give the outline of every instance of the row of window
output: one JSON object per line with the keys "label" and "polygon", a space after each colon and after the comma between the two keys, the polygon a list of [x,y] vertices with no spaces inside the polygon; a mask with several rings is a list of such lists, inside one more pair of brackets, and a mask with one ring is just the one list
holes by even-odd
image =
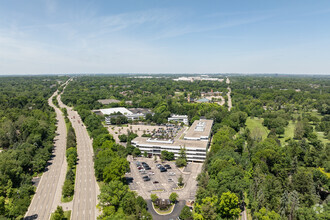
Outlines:
{"label": "row of window", "polygon": [[[152,149],[166,150],[171,151],[171,150],[174,151],[178,151],[181,149],[179,148],[169,148],[165,147],[153,146],[142,146],[136,145],[136,147],[142,148],[140,147]],[[186,148],[187,151],[195,151],[202,152],[206,152],[206,149],[196,149]]]}

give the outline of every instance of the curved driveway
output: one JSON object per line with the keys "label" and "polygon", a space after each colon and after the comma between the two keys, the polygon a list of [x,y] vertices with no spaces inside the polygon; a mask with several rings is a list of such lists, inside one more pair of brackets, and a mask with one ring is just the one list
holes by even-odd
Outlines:
{"label": "curved driveway", "polygon": [[177,203],[174,208],[174,209],[171,214],[167,215],[158,215],[154,210],[152,206],[152,201],[150,200],[146,200],[148,209],[148,212],[152,214],[153,219],[158,220],[167,220],[171,219],[176,220],[179,215],[180,215],[181,211],[185,205],[185,201],[182,200]]}

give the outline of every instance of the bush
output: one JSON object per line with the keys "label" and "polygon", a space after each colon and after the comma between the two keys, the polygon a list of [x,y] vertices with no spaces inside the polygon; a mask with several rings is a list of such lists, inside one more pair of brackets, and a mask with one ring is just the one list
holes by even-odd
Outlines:
{"label": "bush", "polygon": [[123,134],[121,135],[118,136],[118,137],[120,140],[120,142],[127,142],[128,137],[126,136],[128,135]]}
{"label": "bush", "polygon": [[176,166],[179,167],[183,167],[187,165],[187,161],[186,160],[182,158],[178,158],[176,161]]}
{"label": "bush", "polygon": [[159,198],[158,197],[156,194],[151,194],[151,198],[152,202],[157,202],[155,201]]}
{"label": "bush", "polygon": [[169,200],[173,203],[175,203],[177,201],[178,195],[177,193],[173,192],[170,194]]}

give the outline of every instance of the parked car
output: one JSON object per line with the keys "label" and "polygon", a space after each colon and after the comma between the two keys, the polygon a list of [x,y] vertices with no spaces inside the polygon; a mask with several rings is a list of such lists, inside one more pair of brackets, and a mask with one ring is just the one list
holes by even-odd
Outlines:
{"label": "parked car", "polygon": [[145,178],[142,180],[146,181],[150,181],[150,180],[149,176],[148,178]]}
{"label": "parked car", "polygon": [[171,176],[175,176],[175,173],[173,172],[169,172],[170,177]]}
{"label": "parked car", "polygon": [[168,181],[169,182],[173,182],[173,179],[169,178]]}
{"label": "parked car", "polygon": [[158,184],[160,182],[156,181],[153,181],[154,184]]}
{"label": "parked car", "polygon": [[167,164],[163,166],[167,169],[171,169],[171,166]]}
{"label": "parked car", "polygon": [[168,170],[166,168],[162,167],[160,168],[160,172],[166,172]]}
{"label": "parked car", "polygon": [[153,171],[149,171],[148,174],[150,175],[154,175],[154,172]]}
{"label": "parked car", "polygon": [[159,168],[163,165],[160,164],[157,164],[156,167]]}
{"label": "parked car", "polygon": [[148,166],[149,167],[145,167],[145,170],[150,170],[152,169]]}
{"label": "parked car", "polygon": [[144,176],[141,178],[146,179],[144,178],[149,178],[149,176]]}

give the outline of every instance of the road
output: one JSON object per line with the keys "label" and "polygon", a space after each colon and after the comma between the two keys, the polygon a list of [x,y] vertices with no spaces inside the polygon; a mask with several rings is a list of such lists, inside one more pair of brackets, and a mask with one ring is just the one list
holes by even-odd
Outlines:
{"label": "road", "polygon": [[177,203],[174,208],[174,209],[171,214],[167,215],[158,215],[154,210],[152,206],[152,201],[150,200],[146,200],[148,209],[148,212],[152,214],[153,219],[157,220],[161,220],[178,219],[176,218],[180,215],[181,211],[185,205],[185,201],[182,200],[178,202]]}
{"label": "road", "polygon": [[54,140],[54,148],[52,158],[48,161],[48,165],[49,164],[41,178],[40,183],[39,183],[35,194],[32,200],[24,219],[35,219],[46,220],[50,218],[50,215],[56,208],[60,203],[61,196],[62,186],[64,182],[67,165],[65,156],[67,132],[65,122],[61,110],[56,107],[52,102],[53,96],[57,95],[59,91],[56,91],[48,100],[49,105],[54,108],[56,113],[57,127],[57,135]]}
{"label": "road", "polygon": [[92,141],[89,136],[85,126],[84,126],[80,117],[77,112],[73,110],[69,107],[65,105],[60,101],[59,104],[67,109],[68,115],[76,134],[77,143],[78,161],[76,173],[75,187],[75,191],[72,210],[71,215],[71,219],[76,220],[89,220],[96,219],[99,214],[96,208],[97,202],[98,204],[97,197],[99,193],[99,189],[95,178],[94,171],[93,154]]}
{"label": "road", "polygon": [[227,98],[228,96],[228,111],[230,111],[232,107],[231,92],[231,88],[230,87],[226,88],[228,89]]}

